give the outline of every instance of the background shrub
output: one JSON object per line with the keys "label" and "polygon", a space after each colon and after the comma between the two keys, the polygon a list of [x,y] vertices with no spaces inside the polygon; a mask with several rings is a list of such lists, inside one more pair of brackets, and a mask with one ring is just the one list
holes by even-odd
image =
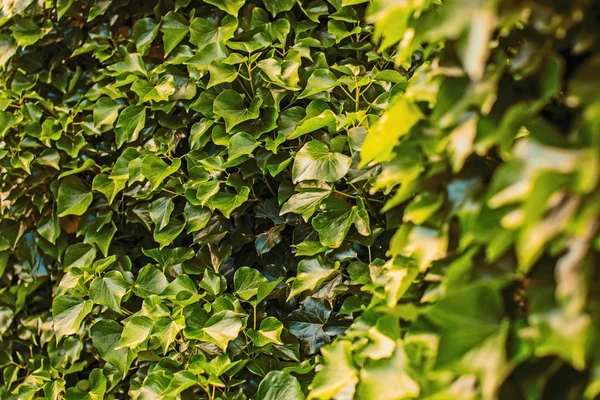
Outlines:
{"label": "background shrub", "polygon": [[594,399],[600,392],[598,237],[600,101],[597,1],[426,0],[422,2],[345,0],[313,1],[262,0],[57,1],[3,1],[0,13],[0,335],[1,398],[268,399],[527,399],[550,398]]}

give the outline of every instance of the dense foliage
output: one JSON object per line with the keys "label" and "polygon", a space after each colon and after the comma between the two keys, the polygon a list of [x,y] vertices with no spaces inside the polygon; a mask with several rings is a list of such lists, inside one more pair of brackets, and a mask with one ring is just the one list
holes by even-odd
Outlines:
{"label": "dense foliage", "polygon": [[600,395],[600,274],[597,267],[600,151],[599,2],[590,0],[420,0],[247,0],[89,0],[3,0],[0,13],[0,399],[304,399],[594,399]]}

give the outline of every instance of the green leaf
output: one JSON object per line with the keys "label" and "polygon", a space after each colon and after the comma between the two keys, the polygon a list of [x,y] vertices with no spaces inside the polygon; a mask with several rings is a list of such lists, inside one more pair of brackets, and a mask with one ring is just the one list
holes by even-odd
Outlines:
{"label": "green leaf", "polygon": [[164,197],[156,200],[151,203],[149,209],[149,213],[150,217],[156,226],[156,230],[161,230],[169,224],[171,214],[174,209],[174,205],[172,199],[168,197]]}
{"label": "green leaf", "polygon": [[193,201],[198,201],[199,205],[204,206],[215,194],[219,192],[220,186],[220,181],[208,181],[206,182],[202,182],[196,185],[196,191],[194,195]]}
{"label": "green leaf", "polygon": [[119,112],[120,105],[114,100],[107,97],[102,97],[94,104],[93,117],[94,123],[98,128],[102,125],[112,125],[116,120],[118,116]]}
{"label": "green leaf", "polygon": [[361,198],[357,198],[357,205],[353,206],[342,200],[335,198],[328,198],[323,203],[323,212],[312,219],[312,226],[319,234],[320,241],[322,245],[334,248],[340,247],[352,224],[362,236],[369,236],[371,232],[368,213]]}
{"label": "green leaf", "polygon": [[307,290],[314,290],[318,285],[335,272],[339,265],[339,262],[332,268],[322,261],[320,257],[303,259],[298,265],[298,273],[292,284],[292,288],[288,297],[288,300],[294,296]]}
{"label": "green leaf", "polygon": [[176,85],[172,75],[161,77],[155,85],[145,80],[141,79],[136,80],[131,86],[131,90],[135,92],[139,97],[139,102],[142,103],[150,101],[157,102],[168,100],[170,96],[174,94],[176,90]]}
{"label": "green leaf", "polygon": [[206,208],[193,205],[189,203],[186,203],[184,210],[185,215],[187,220],[187,234],[192,233],[202,229],[207,225],[209,221],[211,216],[211,212]]}
{"label": "green leaf", "polygon": [[146,53],[147,49],[151,46],[152,42],[156,37],[158,33],[159,25],[155,23],[155,21],[150,18],[144,18],[137,21],[133,27],[133,32],[131,37],[131,41],[135,44],[138,51],[142,55]]}
{"label": "green leaf", "polygon": [[178,334],[185,326],[185,321],[183,316],[173,319],[169,317],[162,318],[155,322],[152,331],[151,337],[156,337],[159,341],[163,350],[163,354],[167,354],[170,344],[174,342]]}
{"label": "green leaf", "polygon": [[160,249],[156,248],[147,250],[146,249],[142,249],[143,254],[157,261],[162,268],[165,269],[182,263],[193,258],[194,257],[194,253],[193,249],[189,248],[170,248]]}
{"label": "green leaf", "polygon": [[37,226],[37,230],[39,234],[51,243],[55,244],[60,235],[61,231],[58,218],[54,212],[48,215],[41,218]]}
{"label": "green leaf", "polygon": [[17,156],[11,157],[11,164],[13,167],[22,169],[30,175],[31,173],[31,163],[34,159],[34,155],[29,152],[24,152]]}
{"label": "green leaf", "polygon": [[246,108],[244,100],[236,91],[228,89],[219,94],[214,101],[213,112],[224,119],[227,133],[235,126],[245,121],[255,119],[259,117],[259,109],[263,100],[256,96],[251,102],[249,108]]}
{"label": "green leaf", "polygon": [[123,61],[121,61],[110,66],[107,68],[111,71],[117,76],[122,75],[127,75],[131,76],[130,74],[140,75],[145,77],[147,75],[147,71],[145,63],[142,58],[140,54],[136,53],[132,53],[126,55]]}
{"label": "green leaf", "polygon": [[165,57],[187,36],[189,28],[189,22],[180,14],[170,11],[162,19],[160,30],[163,34]]}
{"label": "green leaf", "polygon": [[275,17],[278,13],[288,11],[292,9],[296,2],[295,0],[263,0],[263,2],[268,11]]}
{"label": "green leaf", "polygon": [[132,291],[139,297],[147,297],[153,294],[160,294],[168,287],[168,282],[164,274],[157,268],[151,265],[147,265],[140,270]]}
{"label": "green leaf", "polygon": [[391,105],[385,114],[369,131],[362,146],[360,167],[370,162],[380,163],[393,159],[394,148],[401,137],[409,133],[413,126],[423,118],[423,115],[418,107],[405,98],[401,96]]}
{"label": "green leaf", "polygon": [[[237,68],[233,65],[226,64],[219,58],[217,59],[212,57],[213,56],[217,57],[221,54],[215,53],[213,54],[211,53],[211,60],[208,66],[208,70],[210,74],[210,80],[206,88],[210,88],[220,84],[232,82],[236,80],[239,74]],[[204,62],[199,65],[197,64],[201,68],[204,64]],[[208,45],[205,49],[209,49]]]}
{"label": "green leaf", "polygon": [[90,285],[89,294],[90,298],[94,303],[106,306],[117,312],[121,312],[120,304],[122,299],[129,288],[129,285],[120,271],[110,271],[103,277],[94,279]]}
{"label": "green leaf", "polygon": [[57,0],[56,7],[57,5],[57,9],[58,19],[60,20],[66,13],[71,7],[75,1],[76,0]]}
{"label": "green leaf", "polygon": [[78,178],[74,176],[70,176],[62,180],[58,192],[58,196],[57,200],[58,204],[58,217],[63,217],[69,215],[75,215],[79,216],[86,212],[93,200],[93,196],[90,189]]}
{"label": "green leaf", "polygon": [[[361,370],[360,375],[360,382],[357,388],[356,395],[361,398],[386,399],[418,398],[420,393],[420,388],[418,383],[407,371],[409,368],[409,360],[404,350],[402,342],[398,341],[394,352],[391,357],[380,360],[369,360]],[[389,382],[394,382],[394,385],[390,385]]]}
{"label": "green leaf", "polygon": [[144,128],[146,121],[146,107],[139,105],[132,105],[134,106],[129,106],[124,109],[119,116],[116,127],[122,129],[124,134],[125,142],[131,142],[137,140],[140,131]]}
{"label": "green leaf", "polygon": [[277,86],[294,91],[300,90],[298,70],[300,66],[300,62],[293,60],[286,60],[281,63],[271,57],[270,59],[260,61],[257,65],[260,69],[265,80]]}
{"label": "green leaf", "polygon": [[61,295],[54,299],[52,303],[52,312],[54,329],[58,341],[61,337],[74,334],[78,331],[85,317],[91,312],[93,305],[92,300],[85,300],[73,296]]}
{"label": "green leaf", "polygon": [[329,91],[337,85],[337,78],[332,72],[327,69],[315,69],[311,75],[308,79],[306,86],[302,92],[299,96],[299,99],[305,98],[325,91]]}
{"label": "green leaf", "polygon": [[126,320],[120,339],[115,348],[117,350],[124,348],[134,349],[146,341],[149,337],[154,324],[152,320],[145,316],[133,316]]}
{"label": "green leaf", "polygon": [[[13,38],[7,35],[0,35],[0,68],[3,68],[12,57],[16,53],[17,47],[16,43]],[[3,123],[3,130],[0,130],[0,137],[2,137],[5,129],[7,129]],[[0,115],[0,121],[3,119]],[[0,113],[1,116],[4,113]]]}
{"label": "green leaf", "polygon": [[302,119],[294,124],[293,129],[286,130],[285,134],[287,140],[291,140],[326,127],[330,133],[335,132],[336,122],[336,115],[330,110],[329,105],[321,100],[316,100],[311,102],[306,109],[306,113]]}
{"label": "green leaf", "polygon": [[14,25],[11,27],[12,31],[12,35],[18,46],[24,48],[34,44],[46,35],[52,29],[52,24],[45,24],[41,29],[33,20],[20,18],[15,18]]}
{"label": "green leaf", "polygon": [[[352,361],[351,350],[352,343],[347,340],[339,340],[321,351],[325,360],[325,367],[318,372],[313,380],[310,393],[307,399],[330,399],[334,397],[339,393],[354,393],[356,385],[358,381],[358,374]],[[387,381],[387,386],[391,383]]]}
{"label": "green leaf", "polygon": [[224,192],[218,192],[212,197],[208,200],[207,205],[212,211],[216,209],[222,212],[225,217],[229,218],[232,212],[246,202],[248,198],[250,191],[249,187],[243,186],[236,195]]}
{"label": "green leaf", "polygon": [[99,16],[103,15],[108,10],[112,3],[112,0],[98,0],[90,9],[87,20],[88,22],[93,20]]}
{"label": "green leaf", "polygon": [[227,310],[217,312],[217,313],[210,317],[202,327],[189,323],[187,319],[184,333],[188,338],[201,340],[201,341],[213,343],[225,352],[228,343],[236,338],[242,328],[242,322],[237,313]]}
{"label": "green leaf", "polygon": [[105,257],[108,255],[108,251],[113,237],[117,230],[116,226],[112,221],[98,230],[91,229],[85,234],[84,243],[91,243],[96,245],[100,250]]}
{"label": "green leaf", "polygon": [[94,179],[92,183],[92,190],[100,192],[104,194],[108,200],[108,204],[112,204],[117,194],[125,188],[126,181],[120,180],[116,180],[110,179],[109,175],[103,174],[98,174]]}
{"label": "green leaf", "polygon": [[237,16],[239,10],[244,4],[246,0],[205,0],[206,3],[211,4],[215,6],[233,16]]}
{"label": "green leaf", "polygon": [[102,359],[112,364],[119,372],[122,378],[126,376],[132,362],[135,357],[132,351],[129,348],[115,349],[121,337],[123,329],[120,324],[112,320],[98,320],[90,329],[90,334],[94,346],[98,351]]}
{"label": "green leaf", "polygon": [[268,317],[261,321],[259,330],[251,329],[248,330],[248,336],[252,341],[255,346],[259,347],[263,347],[268,344],[272,343],[276,344],[283,345],[280,336],[283,329],[283,325],[277,318],[273,317]]}
{"label": "green leaf", "polygon": [[222,20],[217,23],[212,20],[201,18],[194,18],[191,23],[190,28],[190,42],[195,45],[200,49],[212,43],[224,43],[232,38],[238,26],[237,18],[227,15]]}
{"label": "green leaf", "polygon": [[295,194],[289,198],[287,202],[283,204],[281,211],[281,215],[292,212],[293,213],[302,215],[303,219],[307,222],[310,217],[311,217],[322,202],[325,199],[331,194],[331,187],[326,186],[324,187],[317,187]]}
{"label": "green leaf", "polygon": [[82,390],[77,387],[72,387],[67,390],[65,394],[65,400],[90,400],[103,399],[107,389],[107,379],[104,375],[101,369],[95,368],[90,374],[88,380],[89,386],[87,390]]}
{"label": "green leaf", "polygon": [[96,251],[94,247],[88,244],[78,243],[70,246],[66,251],[63,261],[63,269],[66,271],[76,268],[83,270],[90,268],[95,259],[96,255]]}
{"label": "green leaf", "polygon": [[170,166],[156,155],[152,154],[144,157],[142,164],[142,175],[150,181],[153,190],[157,189],[164,179],[176,172],[179,168],[181,164],[181,160],[179,158],[175,158]]}
{"label": "green leaf", "polygon": [[296,155],[293,166],[292,173],[293,182],[295,183],[307,180],[319,180],[327,182],[334,182],[339,180],[345,176],[350,168],[351,160],[348,156],[338,153],[330,152],[328,147],[324,143],[314,140],[305,144]]}
{"label": "green leaf", "polygon": [[232,136],[229,141],[228,150],[229,159],[231,160],[241,156],[248,155],[252,153],[260,144],[250,135],[244,132],[240,132]]}
{"label": "green leaf", "polygon": [[184,229],[187,221],[182,221],[176,218],[172,218],[166,226],[159,230],[157,227],[154,231],[154,237],[155,241],[159,243],[159,247],[162,248],[171,244]]}
{"label": "green leaf", "polygon": [[249,267],[241,267],[235,272],[234,279],[234,289],[237,296],[246,301],[250,300],[253,297],[258,294],[259,287],[263,284],[268,282],[266,278],[257,270]]}

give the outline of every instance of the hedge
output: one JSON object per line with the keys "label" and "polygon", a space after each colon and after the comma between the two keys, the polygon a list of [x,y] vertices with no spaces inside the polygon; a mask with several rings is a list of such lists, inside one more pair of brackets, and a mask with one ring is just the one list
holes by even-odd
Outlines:
{"label": "hedge", "polygon": [[593,399],[600,398],[600,290],[599,251],[600,165],[600,3],[594,0],[312,0],[56,0],[3,0],[0,13],[0,399],[220,399],[297,400]]}

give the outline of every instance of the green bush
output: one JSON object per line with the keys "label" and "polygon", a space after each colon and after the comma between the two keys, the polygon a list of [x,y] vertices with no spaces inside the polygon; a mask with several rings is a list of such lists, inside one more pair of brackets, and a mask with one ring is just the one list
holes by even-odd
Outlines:
{"label": "green bush", "polygon": [[6,0],[0,10],[0,360],[3,399],[305,399],[594,399],[600,395],[600,274],[598,270],[600,188],[600,101],[599,2],[591,0],[420,0],[258,0],[58,1]]}

